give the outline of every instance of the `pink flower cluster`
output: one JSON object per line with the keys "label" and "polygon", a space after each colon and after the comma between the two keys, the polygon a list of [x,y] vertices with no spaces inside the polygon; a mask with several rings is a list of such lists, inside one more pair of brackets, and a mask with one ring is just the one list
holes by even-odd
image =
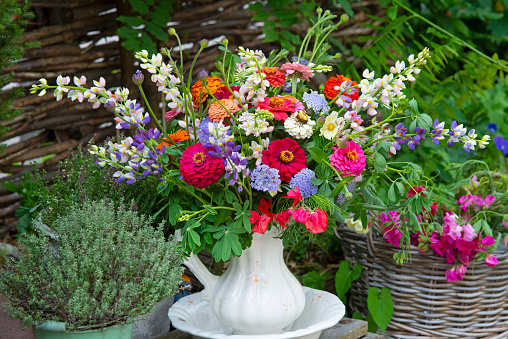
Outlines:
{"label": "pink flower cluster", "polygon": [[[410,239],[411,245],[419,247],[420,254],[432,248],[440,257],[446,257],[447,263],[454,266],[446,271],[446,277],[448,281],[453,281],[462,280],[469,264],[475,260],[483,258],[487,265],[493,267],[498,263],[498,259],[490,253],[495,243],[493,236],[482,236],[476,233],[475,229],[467,221],[472,218],[466,214],[460,221],[457,215],[444,210],[443,224],[442,231],[435,231],[427,237],[417,232],[410,235]],[[384,211],[379,217],[382,227],[383,235],[387,242],[400,248],[402,235],[401,224],[401,217],[399,213],[395,211],[389,211],[387,215]],[[479,195],[473,195],[469,194],[466,196],[459,196],[458,204],[460,209],[466,211],[470,205],[475,209],[479,209],[490,206],[496,198],[492,196],[488,195],[484,198]],[[425,189],[425,187],[413,187],[409,193],[409,197],[416,194],[421,194]],[[435,216],[438,204],[432,204],[430,213]],[[417,217],[420,222],[425,221],[423,214]]]}
{"label": "pink flower cluster", "polygon": [[324,232],[327,228],[328,222],[328,217],[326,212],[319,208],[314,211],[312,211],[304,207],[294,209],[296,205],[302,198],[300,191],[297,186],[295,189],[288,191],[288,195],[283,198],[293,199],[293,205],[292,207],[277,214],[269,212],[269,210],[272,200],[267,201],[263,198],[261,198],[261,204],[257,208],[263,215],[255,211],[252,211],[249,221],[253,224],[252,231],[258,233],[264,234],[267,230],[269,225],[272,220],[278,223],[283,229],[289,226],[288,223],[292,221],[304,224],[307,230],[312,233],[316,234]]}

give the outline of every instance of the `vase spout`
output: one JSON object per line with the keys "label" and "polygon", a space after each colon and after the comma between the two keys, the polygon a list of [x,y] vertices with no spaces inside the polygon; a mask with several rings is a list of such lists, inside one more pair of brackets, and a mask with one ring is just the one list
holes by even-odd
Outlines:
{"label": "vase spout", "polygon": [[[184,260],[183,264],[189,268],[190,270],[203,285],[204,289],[201,293],[202,298],[206,301],[210,301],[210,296],[212,295],[215,288],[220,277],[209,272],[209,271],[200,260],[197,255],[191,253],[189,257]],[[180,242],[183,238],[181,234],[181,229],[175,231],[175,235]]]}

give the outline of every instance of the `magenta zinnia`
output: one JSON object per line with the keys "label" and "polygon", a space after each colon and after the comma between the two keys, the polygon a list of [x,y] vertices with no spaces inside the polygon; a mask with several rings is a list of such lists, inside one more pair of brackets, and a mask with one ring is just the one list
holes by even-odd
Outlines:
{"label": "magenta zinnia", "polygon": [[264,164],[269,166],[269,167],[278,169],[281,181],[289,183],[292,176],[298,173],[302,169],[306,167],[307,158],[303,149],[299,146],[297,142],[289,138],[278,139],[271,142],[268,148],[262,152],[263,157],[262,159]]}
{"label": "magenta zinnia", "polygon": [[204,188],[217,182],[225,171],[225,167],[222,160],[216,157],[213,157],[208,154],[209,151],[213,151],[213,148],[206,148],[200,143],[196,143],[183,151],[182,159],[180,161],[180,171],[185,182],[190,185],[197,188]]}
{"label": "magenta zinnia", "polygon": [[344,148],[336,148],[334,153],[331,154],[329,158],[331,163],[341,174],[358,176],[362,173],[365,168],[366,164],[366,158],[364,152],[359,145],[358,145],[353,141],[349,141],[347,146]]}

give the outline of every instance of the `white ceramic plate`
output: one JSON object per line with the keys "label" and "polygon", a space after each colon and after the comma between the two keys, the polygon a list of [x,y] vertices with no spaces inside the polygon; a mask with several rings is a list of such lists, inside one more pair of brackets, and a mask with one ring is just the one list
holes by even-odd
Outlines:
{"label": "white ceramic plate", "polygon": [[209,304],[201,298],[201,293],[196,293],[181,299],[170,308],[168,314],[172,324],[177,329],[190,334],[196,339],[223,339],[227,338],[238,339],[287,339],[291,338],[310,339],[318,339],[322,331],[333,326],[339,322],[345,314],[345,307],[338,297],[330,293],[310,288],[304,287],[306,302],[304,310],[301,315],[286,332],[275,334],[253,335],[239,335],[229,334],[232,330],[220,324],[218,320],[212,312]]}

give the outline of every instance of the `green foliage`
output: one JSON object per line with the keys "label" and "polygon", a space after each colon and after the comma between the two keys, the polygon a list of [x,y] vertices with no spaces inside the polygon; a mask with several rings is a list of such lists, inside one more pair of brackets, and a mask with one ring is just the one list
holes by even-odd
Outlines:
{"label": "green foliage", "polygon": [[304,286],[320,290],[323,290],[325,286],[325,279],[323,275],[318,273],[318,272],[314,270],[304,274],[302,277],[303,283]]}
{"label": "green foliage", "polygon": [[80,330],[100,328],[133,321],[134,317],[151,312],[155,304],[175,293],[183,270],[181,264],[183,253],[176,240],[165,241],[162,223],[157,228],[151,227],[151,220],[125,208],[121,203],[117,210],[106,200],[98,202],[88,201],[73,206],[53,224],[55,244],[41,233],[27,235],[18,258],[9,259],[6,269],[0,272],[0,292],[11,300],[4,307],[15,318],[22,319],[27,326],[53,320],[65,322],[68,330]]}
{"label": "green foliage", "polygon": [[301,37],[297,34],[290,32],[288,28],[302,21],[302,16],[306,19],[310,19],[313,12],[315,11],[316,5],[314,1],[280,0],[270,0],[266,2],[257,1],[253,2],[249,5],[249,10],[256,12],[251,20],[264,21],[263,30],[265,37],[264,42],[279,42],[282,48],[295,52],[297,46],[302,43]]}
{"label": "green foliage", "polygon": [[128,0],[130,5],[136,14],[132,16],[120,16],[116,19],[125,25],[118,28],[117,32],[122,41],[121,45],[126,49],[132,51],[138,51],[143,49],[147,50],[149,54],[158,53],[157,49],[158,41],[167,42],[168,40],[167,25],[170,20],[170,16],[173,11],[176,0]]}
{"label": "green foliage", "polygon": [[382,288],[380,292],[376,287],[369,287],[368,304],[368,308],[371,315],[374,320],[379,328],[384,332],[393,315],[394,308],[393,307],[393,300],[390,291],[386,288]]}
{"label": "green foliage", "polygon": [[[13,72],[6,72],[7,68],[12,65],[18,60],[22,58],[24,49],[28,47],[32,47],[36,45],[34,42],[25,43],[21,41],[21,36],[27,23],[27,20],[34,15],[28,12],[30,4],[27,0],[20,5],[19,1],[13,0],[5,0],[0,3],[0,88],[2,88],[10,83],[14,76]],[[2,122],[11,120],[16,116],[22,113],[22,110],[12,108],[12,100],[23,95],[25,91],[20,87],[8,90],[2,90],[0,96],[0,121]],[[3,124],[0,124],[0,139],[10,130]],[[0,145],[1,152],[5,145]]]}
{"label": "green foliage", "polygon": [[[101,168],[96,164],[95,157],[79,148],[60,164],[59,169],[53,177],[51,182],[44,178],[45,172],[35,169],[24,176],[19,187],[11,182],[3,183],[4,187],[23,196],[20,203],[21,207],[16,212],[16,216],[20,217],[18,225],[21,234],[32,229],[33,219],[40,216],[40,221],[51,228],[58,218],[66,213],[71,206],[77,203],[82,203],[87,200],[99,200],[107,198],[117,206],[122,198],[140,213],[149,215],[153,215],[160,207],[160,197],[157,193],[158,182],[154,180],[148,180],[138,181],[131,185],[117,183],[112,175],[115,170]],[[163,215],[154,217],[155,221],[159,222],[163,220]]]}
{"label": "green foliage", "polygon": [[[370,313],[365,316],[369,326],[368,332],[376,333],[378,327],[382,329],[384,332],[393,315],[394,310],[392,296],[388,288],[382,288],[381,292],[375,287],[370,287],[368,293],[368,309]],[[355,280],[359,278],[363,270],[363,266],[357,263],[351,270],[351,263],[348,261],[341,261],[338,271],[336,272],[335,281],[336,291],[337,295],[347,307],[347,300],[346,295]],[[362,314],[358,312],[354,312],[351,318],[363,320],[364,319]]]}

